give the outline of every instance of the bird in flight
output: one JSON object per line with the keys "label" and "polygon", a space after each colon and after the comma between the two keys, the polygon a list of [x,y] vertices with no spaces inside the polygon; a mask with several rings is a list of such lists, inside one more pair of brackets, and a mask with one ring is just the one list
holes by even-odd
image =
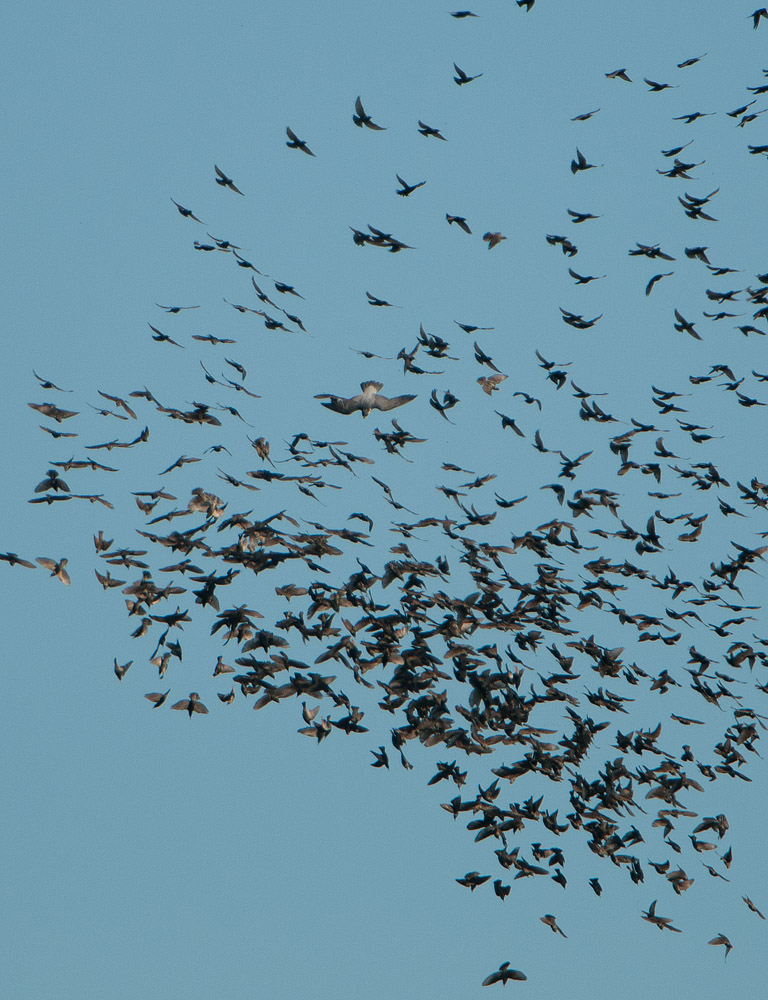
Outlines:
{"label": "bird in flight", "polygon": [[353,115],[353,121],[355,125],[361,128],[364,126],[370,129],[379,131],[387,129],[377,124],[372,120],[371,116],[366,113],[362,104],[360,96],[357,96],[355,104],[355,108],[356,114]]}
{"label": "bird in flight", "polygon": [[228,188],[236,193],[241,195],[244,193],[234,184],[233,180],[223,173],[217,165],[213,165],[217,176],[215,179],[218,185]]}
{"label": "bird in flight", "polygon": [[401,186],[401,188],[396,190],[397,194],[404,197],[408,197],[411,193],[420,187],[425,185],[426,181],[415,183],[417,184],[408,184],[401,176],[396,174],[397,180]]}
{"label": "bird in flight", "polygon": [[493,972],[483,980],[482,985],[484,987],[500,982],[504,985],[509,981],[523,981],[527,980],[527,976],[519,970],[511,969],[509,962],[504,962],[497,971]]}
{"label": "bird in flight", "polygon": [[382,383],[371,381],[361,383],[361,393],[351,398],[338,397],[332,394],[318,394],[313,398],[329,400],[321,404],[337,413],[348,414],[360,411],[365,419],[373,409],[387,411],[406,404],[416,398],[415,395],[406,394],[390,398],[378,394],[379,390],[383,387]]}
{"label": "bird in flight", "polygon": [[204,224],[191,210],[181,205],[172,198],[171,200],[178,210],[181,215],[186,218],[190,218],[199,223]]}
{"label": "bird in flight", "polygon": [[418,131],[426,137],[430,137],[430,136],[446,141],[445,137],[441,134],[440,130],[432,127],[419,120],[418,123],[419,126]]}
{"label": "bird in flight", "polygon": [[469,75],[464,71],[454,62],[454,68],[457,74],[454,78],[455,83],[460,86],[467,84],[477,79],[483,75],[482,73],[472,76]]}
{"label": "bird in flight", "polygon": [[289,148],[298,149],[311,156],[315,156],[315,155],[308,146],[306,141],[299,139],[290,127],[286,127],[286,134],[288,135],[289,141],[285,143]]}
{"label": "bird in flight", "polygon": [[508,238],[499,232],[489,232],[484,233],[482,240],[488,243],[488,249],[491,250],[502,242]]}

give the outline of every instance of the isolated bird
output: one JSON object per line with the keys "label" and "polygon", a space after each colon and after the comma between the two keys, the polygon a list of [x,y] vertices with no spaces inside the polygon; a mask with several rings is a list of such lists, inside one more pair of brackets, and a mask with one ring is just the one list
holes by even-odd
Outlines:
{"label": "isolated bird", "polygon": [[299,139],[290,127],[286,127],[286,133],[288,136],[288,140],[285,144],[290,148],[295,149],[299,149],[303,152],[311,156],[315,156],[308,146],[306,141]]}

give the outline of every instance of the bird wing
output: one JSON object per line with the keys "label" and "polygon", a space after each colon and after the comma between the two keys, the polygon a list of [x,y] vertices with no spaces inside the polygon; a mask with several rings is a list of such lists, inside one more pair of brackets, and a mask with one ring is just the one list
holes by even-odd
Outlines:
{"label": "bird wing", "polygon": [[344,398],[338,397],[328,394],[324,394],[314,397],[328,399],[322,405],[336,412],[347,414],[353,413],[355,411],[361,409],[361,396],[357,396],[350,398]]}
{"label": "bird wing", "polygon": [[377,394],[373,400],[373,407],[383,411],[387,411],[405,404],[416,398],[416,396],[408,394],[390,398]]}

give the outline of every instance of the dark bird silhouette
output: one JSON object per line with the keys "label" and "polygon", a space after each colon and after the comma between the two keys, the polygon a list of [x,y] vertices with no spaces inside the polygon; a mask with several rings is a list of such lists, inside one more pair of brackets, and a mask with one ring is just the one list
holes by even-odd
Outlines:
{"label": "dark bird silhouette", "polygon": [[286,127],[286,133],[288,136],[288,140],[286,144],[289,148],[298,149],[310,156],[315,156],[315,155],[308,146],[306,141],[299,139],[290,127]]}
{"label": "dark bird silhouette", "polygon": [[[571,171],[574,175],[582,171],[596,168],[598,165],[589,163],[581,151],[577,148],[576,153],[576,157],[572,159],[570,167]],[[580,117],[583,119],[584,115]]]}
{"label": "dark bird silhouette", "polygon": [[208,708],[200,701],[200,695],[196,692],[191,692],[187,699],[183,699],[175,703],[171,706],[172,710],[187,711],[190,719],[194,713],[202,714],[208,714]]}
{"label": "dark bird silhouette", "polygon": [[652,277],[647,284],[645,290],[645,295],[649,296],[655,285],[659,281],[665,277],[670,276],[675,272],[658,273]]}
{"label": "dark bird silhouette", "polygon": [[218,166],[214,165],[215,172],[217,176],[215,179],[217,184],[227,188],[238,194],[242,195],[243,193],[240,189],[236,187],[232,179],[222,172]]}
{"label": "dark bird silhouette", "polygon": [[399,196],[407,197],[415,190],[426,184],[426,181],[419,182],[415,184],[408,184],[401,176],[396,174],[397,180],[401,186],[396,192]]}
{"label": "dark bird silhouette", "polygon": [[418,123],[418,130],[424,137],[433,137],[445,141],[445,137],[441,134],[440,130],[432,127],[419,120]]}
{"label": "dark bird silhouette", "polygon": [[178,203],[171,197],[171,200],[177,208],[179,212],[182,216],[186,218],[190,218],[195,221],[199,223],[204,224],[190,209],[186,208]]}
{"label": "dark bird silhouette", "polygon": [[355,113],[353,116],[353,121],[355,125],[361,128],[364,126],[369,129],[379,131],[386,130],[384,126],[377,125],[365,111],[362,104],[360,95],[355,100]]}
{"label": "dark bird silhouette", "polygon": [[472,76],[467,74],[454,62],[454,67],[456,74],[454,78],[455,83],[460,86],[467,84],[477,79],[483,75],[482,73]]}
{"label": "dark bird silhouette", "polygon": [[511,969],[509,962],[504,962],[497,971],[493,972],[483,980],[482,985],[484,987],[500,982],[504,985],[509,981],[523,981],[527,980],[527,976],[519,970]]}
{"label": "dark bird silhouette", "polygon": [[666,83],[662,83],[650,80],[647,78],[643,78],[644,82],[648,85],[650,92],[660,92],[667,89],[676,89],[671,85]]}
{"label": "dark bird silhouette", "polygon": [[456,224],[467,234],[471,235],[471,230],[466,220],[466,218],[446,213],[446,219],[449,224]]}

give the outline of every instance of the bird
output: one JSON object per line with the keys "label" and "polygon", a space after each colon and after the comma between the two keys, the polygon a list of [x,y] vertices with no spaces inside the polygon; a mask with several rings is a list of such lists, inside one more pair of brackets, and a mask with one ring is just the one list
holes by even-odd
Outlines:
{"label": "bird", "polygon": [[484,987],[500,982],[504,985],[509,981],[527,981],[527,976],[520,971],[510,968],[510,962],[503,962],[498,970],[490,974],[483,980],[482,985]]}
{"label": "bird", "polygon": [[170,689],[164,693],[155,692],[147,693],[144,697],[152,703],[153,710],[154,709],[158,708],[164,704],[170,692]]}
{"label": "bird", "polygon": [[458,225],[465,233],[471,235],[471,230],[467,222],[466,218],[446,213],[446,220],[448,221],[449,225],[454,224]]}
{"label": "bird", "polygon": [[33,374],[44,390],[53,390],[70,393],[74,390],[65,390],[61,388],[53,382],[40,376],[33,370]]}
{"label": "bird", "polygon": [[575,159],[572,159],[570,167],[571,171],[574,175],[582,171],[596,168],[597,165],[589,163],[581,151],[577,147]]}
{"label": "bird", "polygon": [[456,74],[454,80],[458,86],[467,84],[477,79],[483,75],[482,73],[472,76],[467,74],[454,62],[454,67]]}
{"label": "bird", "polygon": [[288,136],[288,140],[286,144],[289,148],[298,149],[310,156],[315,156],[315,155],[308,146],[306,141],[299,139],[290,127],[286,127],[286,133]]}
{"label": "bird", "polygon": [[445,141],[447,141],[440,131],[440,130],[430,126],[419,120],[418,123],[418,130],[424,137],[433,137]]}
{"label": "bird", "polygon": [[761,18],[768,19],[768,8],[763,7],[755,10],[750,16],[753,20],[753,27],[755,30],[758,28]]}
{"label": "bird", "polygon": [[408,184],[400,175],[396,174],[396,178],[401,187],[395,191],[399,195],[403,197],[407,197],[415,190],[426,184],[426,181],[419,182],[415,184]]}
{"label": "bird", "polygon": [[317,395],[313,398],[328,400],[321,405],[338,413],[349,414],[360,411],[365,419],[374,409],[387,411],[411,402],[417,396],[408,394],[389,398],[378,394],[384,383],[370,381],[361,383],[361,393],[351,398],[340,397],[325,393]]}
{"label": "bird", "polygon": [[196,692],[191,692],[187,699],[183,699],[175,703],[171,706],[172,710],[187,711],[190,719],[194,713],[202,714],[208,714],[208,708],[200,701],[200,695]]}
{"label": "bird", "polygon": [[190,209],[186,208],[171,198],[171,200],[176,207],[180,214],[185,218],[190,218],[195,221],[199,223],[204,224]]}
{"label": "bird", "polygon": [[749,909],[762,919],[765,920],[766,918],[762,913],[751,900],[748,896],[742,896],[742,899],[745,903]]}
{"label": "bird", "polygon": [[218,166],[214,165],[216,176],[215,180],[218,185],[228,188],[234,192],[242,195],[243,193],[240,189],[236,187],[232,179],[222,172]]}
{"label": "bird", "polygon": [[46,417],[60,423],[64,420],[77,416],[79,412],[64,410],[50,403],[45,403],[39,404],[29,403],[28,405],[42,414]]}
{"label": "bird", "polygon": [[71,579],[65,567],[69,559],[65,558],[57,560],[46,557],[37,557],[36,562],[45,568],[51,570],[50,575],[57,578],[68,587],[71,583]]}
{"label": "bird", "polygon": [[558,933],[565,938],[567,937],[558,925],[555,917],[551,914],[547,914],[540,918],[541,922],[547,925],[554,933]]}
{"label": "bird", "polygon": [[725,949],[725,958],[727,961],[728,954],[734,948],[727,936],[719,932],[715,937],[708,942],[709,945],[718,946],[723,945]]}
{"label": "bird", "polygon": [[657,900],[654,900],[647,911],[643,912],[643,919],[656,925],[661,930],[669,930],[677,933],[681,933],[679,929],[672,926],[671,921],[672,918],[656,916],[656,908]]}
{"label": "bird", "polygon": [[369,129],[379,131],[386,130],[384,126],[377,125],[365,111],[362,104],[360,95],[355,100],[355,113],[353,116],[353,121],[355,125],[361,128],[364,126]]}
{"label": "bird", "polygon": [[8,562],[10,566],[19,565],[29,569],[36,569],[36,566],[31,562],[19,556],[15,553],[8,552],[4,553],[0,553],[0,561]]}
{"label": "bird", "polygon": [[502,242],[508,238],[499,232],[491,232],[489,231],[484,234],[482,238],[488,245],[488,249],[491,250]]}
{"label": "bird", "polygon": [[660,92],[666,89],[674,89],[672,85],[658,82],[650,80],[647,78],[643,78],[645,83],[647,84],[651,92]]}
{"label": "bird", "polygon": [[660,273],[653,276],[651,278],[648,282],[645,289],[645,295],[649,296],[655,285],[659,281],[665,277],[670,276],[675,272],[667,272],[665,273]]}

